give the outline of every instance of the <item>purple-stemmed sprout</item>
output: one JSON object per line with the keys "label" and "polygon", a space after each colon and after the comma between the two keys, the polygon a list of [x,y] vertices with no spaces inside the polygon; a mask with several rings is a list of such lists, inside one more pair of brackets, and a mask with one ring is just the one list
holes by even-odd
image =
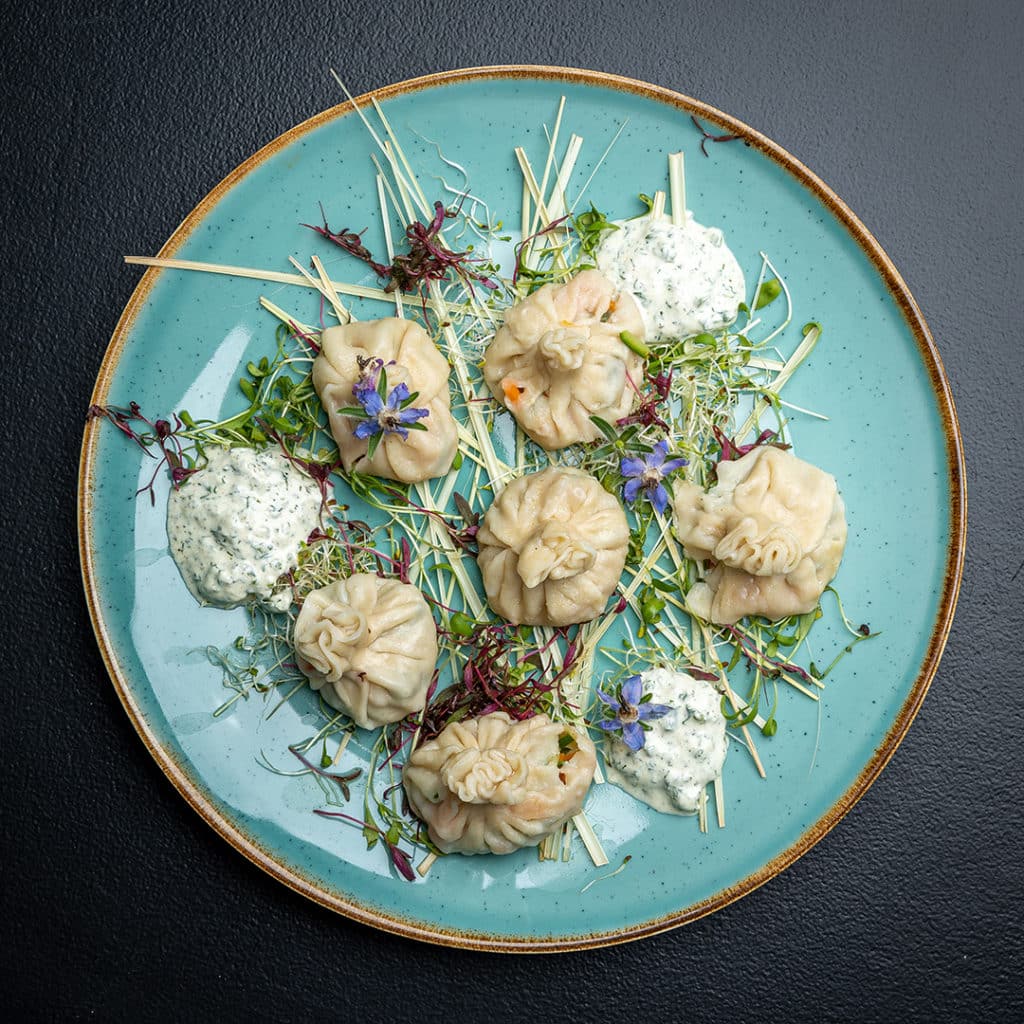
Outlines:
{"label": "purple-stemmed sprout", "polygon": [[365,834],[371,833],[384,843],[392,863],[395,868],[407,881],[414,882],[416,878],[409,855],[396,844],[390,840],[385,832],[374,824],[340,812],[333,812],[321,809],[314,809],[314,813],[321,817],[337,819],[344,821],[361,828]]}
{"label": "purple-stemmed sprout", "polygon": [[702,152],[705,157],[709,156],[706,146],[707,142],[720,143],[739,140],[741,138],[739,135],[724,133],[716,135],[709,131],[699,122],[695,116],[691,115],[691,120],[702,136],[700,147]]}
{"label": "purple-stemmed sprout", "polygon": [[777,447],[781,450],[789,450],[791,445],[780,442],[778,432],[767,429],[763,431],[754,442],[746,444],[740,444],[735,439],[731,440],[714,424],[712,428],[714,436],[720,447],[720,454],[717,462],[738,460],[758,447],[767,446]]}
{"label": "purple-stemmed sprout", "polygon": [[366,360],[360,357],[361,374],[352,387],[352,395],[360,405],[337,410],[339,414],[360,419],[353,431],[355,438],[369,441],[367,457],[372,458],[382,438],[389,434],[397,434],[403,441],[408,439],[409,429],[426,430],[426,425],[417,422],[429,415],[429,409],[413,407],[413,403],[419,396],[419,392],[410,392],[408,385],[403,382],[388,390],[386,370],[381,359]]}
{"label": "purple-stemmed sprout", "polygon": [[654,426],[667,431],[669,427],[661,412],[661,408],[670,396],[674,371],[670,369],[667,373],[660,371],[656,374],[646,372],[645,379],[650,386],[647,391],[642,392],[627,374],[627,381],[641,401],[629,415],[616,420],[616,426],[623,427],[633,424],[640,424],[644,426]]}
{"label": "purple-stemmed sprout", "polygon": [[[149,448],[156,443],[162,455],[148,483],[135,493],[149,492],[151,504],[155,504],[155,481],[162,466],[167,465],[175,489],[198,469],[186,457],[184,448],[178,435],[185,427],[179,416],[174,416],[174,426],[166,419],[150,420],[142,414],[140,407],[134,400],[127,409],[115,406],[91,405],[87,411],[86,422],[99,418],[106,418],[149,457],[157,458]],[[152,432],[139,433],[130,425],[134,421],[141,422],[152,428]]]}
{"label": "purple-stemmed sprout", "polygon": [[433,216],[429,225],[415,220],[405,228],[405,238],[409,252],[397,254],[390,265],[384,265],[374,260],[369,250],[362,243],[360,234],[347,229],[337,232],[330,230],[321,204],[322,226],[303,224],[364,262],[380,277],[386,279],[385,291],[411,292],[418,287],[425,299],[425,286],[431,282],[444,280],[450,272],[455,273],[472,292],[475,283],[488,290],[495,290],[498,286],[494,280],[474,268],[474,264],[482,262],[467,251],[453,251],[439,241],[440,230],[445,220],[457,216],[460,207],[449,212],[441,202],[435,202]]}
{"label": "purple-stemmed sprout", "polygon": [[606,732],[620,734],[622,741],[634,752],[639,751],[645,744],[645,731],[650,728],[646,722],[664,717],[671,710],[670,706],[651,703],[652,694],[644,693],[641,675],[633,675],[623,680],[616,688],[613,694],[604,693],[599,687],[596,692],[599,699],[605,706],[603,718],[595,724]]}
{"label": "purple-stemmed sprout", "polygon": [[350,800],[351,794],[348,784],[358,778],[362,771],[359,767],[345,773],[337,773],[329,772],[315,765],[301,753],[296,746],[288,746],[290,751],[311,773],[334,782],[339,786],[346,801]]}
{"label": "purple-stemmed sprout", "polygon": [[637,500],[641,493],[650,501],[658,514],[664,514],[668,504],[669,496],[663,482],[669,474],[687,465],[687,460],[682,458],[667,460],[668,446],[667,441],[662,440],[656,443],[651,453],[641,458],[635,457],[626,457],[621,460],[620,473],[626,480],[623,490],[623,496],[626,502],[631,504]]}

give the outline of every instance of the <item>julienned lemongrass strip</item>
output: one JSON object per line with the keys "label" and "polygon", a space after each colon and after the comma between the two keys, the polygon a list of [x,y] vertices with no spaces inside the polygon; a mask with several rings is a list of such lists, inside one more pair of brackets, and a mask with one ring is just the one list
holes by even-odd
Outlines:
{"label": "julienned lemongrass strip", "polygon": [[319,256],[314,254],[310,259],[321,281],[325,294],[341,324],[347,323],[351,318],[351,314],[341,301],[336,289],[331,281]]}
{"label": "julienned lemongrass strip", "polygon": [[417,867],[416,870],[421,877],[425,877],[434,863],[438,858],[437,854],[431,851],[430,850]]}
{"label": "julienned lemongrass strip", "polygon": [[[427,199],[390,123],[375,96],[371,96],[370,101],[385,130],[387,137],[384,147],[400,187],[407,183],[419,206],[422,215],[429,220],[433,214],[433,208]],[[394,160],[396,156],[400,164]],[[404,176],[400,168],[404,168]]]}
{"label": "julienned lemongrass strip", "polygon": [[[398,185],[403,195],[410,224],[415,218],[406,191],[410,192],[419,206],[423,217],[428,222],[432,219],[434,212],[400,143],[376,97],[371,96],[371,102],[375,111],[386,131],[387,138],[382,147],[388,159]],[[479,319],[494,319],[489,308],[478,301],[471,285],[469,291],[469,300],[465,305]],[[435,300],[439,301],[445,299],[439,285],[435,290]],[[437,234],[438,242],[447,246],[443,233],[439,230]],[[447,312],[441,314],[444,319],[449,319]],[[406,172],[403,176],[401,168]]]}
{"label": "julienned lemongrass strip", "polygon": [[570,212],[574,212],[577,206],[584,196],[597,173],[628,123],[629,119],[625,118],[622,122],[611,140],[592,170],[590,175],[584,183],[580,191],[577,195],[570,208]]}
{"label": "julienned lemongrass strip", "polygon": [[[528,158],[522,147],[516,147],[514,151],[521,170],[528,187],[540,221],[541,228],[551,224],[554,219],[551,215],[533,171]],[[561,248],[556,246],[552,249],[555,260],[560,263],[562,270],[567,270],[568,266]],[[529,241],[527,251],[527,260],[532,257],[535,246],[533,241]]]}
{"label": "julienned lemongrass strip", "polygon": [[[633,596],[653,566],[665,551],[666,545],[663,536],[637,569],[633,580],[622,593],[621,597],[628,602]],[[617,617],[617,613],[613,611],[605,615],[586,642],[583,651],[589,651],[595,648]]]}
{"label": "julienned lemongrass strip", "polygon": [[[436,516],[427,516],[427,530],[433,537],[435,544],[442,550],[446,550],[449,556],[448,561],[457,579],[466,601],[475,617],[479,618],[483,613],[484,607],[463,565],[462,554],[451,542],[451,538],[438,522]],[[388,210],[383,185],[383,176],[378,174],[377,180],[382,220],[384,224],[386,248],[389,261],[394,261],[394,251],[388,219]],[[416,484],[416,491],[425,509],[433,509],[436,503],[430,481],[422,481]],[[398,311],[400,316],[403,311],[400,305]],[[402,191],[402,182],[398,186]]]}
{"label": "julienned lemongrass strip", "polygon": [[[297,269],[299,273],[310,287],[314,289],[325,299],[330,303],[330,294],[323,282],[306,270],[294,256],[289,256],[289,262]],[[345,309],[346,319],[341,322],[347,322],[351,317]]]}
{"label": "julienned lemongrass strip", "polygon": [[[567,151],[559,169],[550,195],[546,203],[548,224],[567,216],[565,191],[583,143],[583,138],[573,133]],[[561,260],[564,269],[568,269],[562,246],[568,241],[567,232],[565,242],[561,238],[559,232],[556,228],[554,245],[543,247],[542,252],[550,250],[554,256]],[[539,187],[539,194],[544,197],[548,173],[546,166],[544,179]],[[554,159],[555,137],[551,138],[549,148],[549,162]],[[535,239],[530,244],[530,256],[535,255]],[[544,225],[537,223],[533,230],[537,230]]]}
{"label": "julienned lemongrass strip", "polygon": [[661,220],[664,216],[666,199],[666,195],[664,191],[658,189],[654,194],[650,216],[652,220]]}
{"label": "julienned lemongrass strip", "polygon": [[[550,223],[551,219],[541,189],[525,151],[522,147],[516,147],[514,151],[526,186],[535,207],[534,221],[537,225],[536,230],[531,223],[531,229],[528,234],[532,235],[542,227]],[[533,243],[527,243],[531,248]],[[524,234],[524,240],[528,237]]]}
{"label": "julienned lemongrass strip", "polygon": [[[549,146],[539,190],[542,196],[546,191],[552,167],[554,163],[558,137],[567,97],[561,95],[552,132],[548,137]],[[542,225],[539,221],[540,213],[539,208],[536,212],[537,221],[532,224],[529,234],[535,233]],[[547,133],[546,124],[544,133]]]}
{"label": "julienned lemongrass strip", "polygon": [[779,405],[787,409],[827,422],[831,418],[826,415],[804,407],[799,406],[781,399],[778,399]]}
{"label": "julienned lemongrass strip", "polygon": [[315,334],[319,333],[319,329],[313,327],[305,324],[293,317],[270,300],[261,295],[259,302],[264,308],[284,324],[300,331],[305,334]]}
{"label": "julienned lemongrass strip", "polygon": [[585,813],[581,812],[572,819],[574,825],[595,866],[601,867],[609,863],[608,858],[598,837]]}
{"label": "julienned lemongrass strip", "polygon": [[[130,255],[124,257],[125,264],[200,272],[253,279],[261,281],[306,287],[312,287],[309,281],[301,275],[269,270],[170,258]],[[397,300],[395,294],[386,292],[382,289],[330,280],[330,284],[340,295],[382,301],[390,303]],[[419,295],[402,295],[398,296],[403,304],[421,308],[424,301]],[[448,306],[449,312],[467,313],[471,310],[467,303]],[[433,308],[433,300],[425,299],[427,307]]]}
{"label": "julienned lemongrass strip", "polygon": [[558,173],[548,205],[549,211],[553,219],[558,219],[566,215],[567,211],[566,196],[566,190],[584,140],[581,136],[572,133],[565,157]]}
{"label": "julienned lemongrass strip", "polygon": [[[402,204],[397,196],[391,183],[385,173],[382,165],[375,154],[371,154],[371,160],[377,172],[378,192],[383,187],[391,201],[396,213],[401,217]],[[386,239],[390,232],[390,224],[387,218],[386,205],[381,199],[382,217],[384,221]],[[385,152],[391,154],[390,150],[386,148]],[[389,144],[385,143],[385,148]]]}
{"label": "julienned lemongrass strip", "polygon": [[757,287],[754,292],[754,299],[755,303],[767,271],[770,270],[782,289],[786,302],[786,314],[782,323],[768,334],[759,344],[763,347],[768,345],[772,340],[784,331],[792,320],[793,305],[791,295],[784,278],[774,266],[768,256],[763,251],[759,253],[762,260],[762,267],[759,275]]}
{"label": "julienned lemongrass strip", "polygon": [[684,155],[681,151],[668,155],[671,204],[671,219],[674,226],[684,226],[686,221],[686,198],[684,168]]}
{"label": "julienned lemongrass strip", "polygon": [[528,183],[524,176],[522,187],[521,210],[521,222],[520,229],[523,242],[530,236],[530,216],[531,194]]}
{"label": "julienned lemongrass strip", "polygon": [[[767,387],[777,395],[799,366],[814,348],[821,334],[820,328],[814,324],[807,331],[800,344],[785,364],[783,368]],[[771,403],[765,399],[761,399],[755,405],[747,419],[735,436],[737,443],[742,443],[754,428],[762,415],[770,409]]]}
{"label": "julienned lemongrass strip", "polygon": [[[394,259],[393,253],[394,249],[385,193],[386,179],[379,169],[375,179],[376,181],[378,196],[386,247],[390,261]],[[396,288],[395,293],[396,314],[397,318],[404,318],[404,309]]]}
{"label": "julienned lemongrass strip", "polygon": [[338,749],[333,759],[333,764],[337,765],[352,738],[352,733],[346,730],[343,734],[339,744]]}
{"label": "julienned lemongrass strip", "polygon": [[720,828],[726,828],[724,794],[724,790],[722,776],[718,774],[715,778],[713,783],[718,824]]}

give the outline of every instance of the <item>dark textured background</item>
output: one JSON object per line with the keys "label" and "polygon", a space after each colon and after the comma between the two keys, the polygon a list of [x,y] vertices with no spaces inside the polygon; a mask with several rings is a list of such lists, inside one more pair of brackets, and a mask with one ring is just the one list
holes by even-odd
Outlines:
{"label": "dark textured background", "polygon": [[[0,870],[1,1014],[12,1019],[257,1020],[435,1019],[463,1002],[495,1020],[959,1020],[1022,1019],[1021,605],[1024,588],[1021,313],[1024,16],[1020,2],[711,2],[536,2],[529,5],[278,0],[137,3],[38,3],[5,15],[2,268],[6,340],[3,364],[5,621],[11,629],[2,708]],[[394,938],[330,914],[269,879],[221,840],[178,796],[143,749],[106,678],[80,592],[74,502],[82,417],[110,333],[139,276],[119,262],[123,252],[155,252],[195,202],[258,146],[337,99],[325,69],[337,65],[355,92],[451,67],[514,62],[591,67],[646,79],[707,101],[768,134],[820,174],[856,211],[890,254],[928,317],[956,394],[966,444],[971,511],[967,571],[948,651],[921,714],[881,779],[833,833],[780,878],[712,917],[651,940],[583,954],[527,958],[457,952]]]}

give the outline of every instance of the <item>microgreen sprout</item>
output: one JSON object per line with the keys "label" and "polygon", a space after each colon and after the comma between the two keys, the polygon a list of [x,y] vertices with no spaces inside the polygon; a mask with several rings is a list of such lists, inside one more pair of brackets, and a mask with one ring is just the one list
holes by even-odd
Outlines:
{"label": "microgreen sprout", "polygon": [[650,730],[649,721],[665,717],[671,710],[670,706],[651,703],[652,695],[644,692],[641,674],[636,674],[628,677],[619,682],[612,693],[607,693],[599,687],[595,692],[603,705],[603,717],[595,724],[608,733],[618,734],[624,743],[634,752],[639,750],[645,745],[645,732]]}
{"label": "microgreen sprout", "polygon": [[755,311],[760,310],[775,300],[782,292],[782,287],[779,281],[774,278],[770,278],[763,281],[757,291],[755,298],[753,307]]}
{"label": "microgreen sprout", "polygon": [[[155,504],[155,482],[161,467],[166,465],[170,473],[172,485],[176,488],[193,473],[197,470],[195,459],[187,454],[181,436],[186,427],[182,418],[174,416],[174,427],[165,419],[150,420],[142,414],[140,407],[134,400],[127,409],[115,406],[91,405],[87,411],[86,422],[98,418],[106,418],[150,457],[155,457],[150,449],[155,445],[159,449],[161,456],[148,483],[135,493],[149,493],[151,504]],[[133,427],[132,423],[143,423],[152,429],[140,433]]]}
{"label": "microgreen sprout", "polygon": [[742,444],[735,440],[730,440],[717,425],[712,425],[712,432],[720,448],[720,455],[717,461],[736,461],[759,447],[766,446],[771,446],[786,450],[790,449],[791,445],[781,442],[777,431],[766,429],[752,443]]}
{"label": "microgreen sprout", "polygon": [[580,251],[588,256],[594,256],[602,238],[607,232],[619,230],[619,226],[608,220],[607,216],[601,212],[591,203],[589,211],[571,217],[572,227],[578,239]]}
{"label": "microgreen sprout", "polygon": [[338,785],[346,802],[351,799],[349,784],[362,774],[362,768],[356,768],[344,773],[329,772],[325,770],[332,762],[325,753],[320,766],[315,765],[301,753],[298,745],[291,745],[289,750],[304,766],[310,772],[320,777],[331,781]]}
{"label": "microgreen sprout", "polygon": [[458,211],[448,211],[441,202],[434,202],[434,216],[428,225],[415,219],[405,228],[405,238],[408,248],[406,253],[397,254],[390,265],[384,265],[374,260],[369,250],[362,244],[361,235],[344,228],[341,232],[330,231],[322,205],[323,226],[303,224],[369,265],[380,278],[386,279],[384,290],[389,293],[396,290],[408,293],[418,288],[422,291],[429,282],[444,280],[453,272],[471,289],[476,284],[488,290],[496,290],[498,284],[484,273],[474,268],[473,264],[481,261],[472,257],[470,251],[452,251],[439,238],[444,219],[458,216]]}
{"label": "microgreen sprout", "polygon": [[699,122],[695,116],[691,115],[691,121],[700,133],[702,137],[700,147],[702,152],[705,157],[709,156],[706,147],[706,142],[719,143],[735,141],[741,138],[740,136],[726,133],[716,135],[710,132]]}
{"label": "microgreen sprout", "polygon": [[361,828],[367,841],[368,850],[373,848],[377,841],[383,841],[393,865],[400,875],[408,881],[413,882],[416,878],[409,855],[397,845],[401,835],[392,836],[391,832],[383,830],[375,824],[344,813],[315,809],[314,813],[322,817],[341,820]]}

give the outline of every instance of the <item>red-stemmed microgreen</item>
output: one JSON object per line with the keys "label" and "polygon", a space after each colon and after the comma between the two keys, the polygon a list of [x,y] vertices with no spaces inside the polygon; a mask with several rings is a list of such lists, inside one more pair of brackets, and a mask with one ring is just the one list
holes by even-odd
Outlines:
{"label": "red-stemmed microgreen", "polygon": [[[151,504],[155,504],[155,482],[162,466],[166,466],[170,474],[172,485],[176,488],[197,470],[194,458],[188,454],[180,436],[187,426],[179,416],[173,416],[174,426],[166,419],[149,420],[142,412],[138,404],[132,401],[127,409],[115,406],[91,405],[87,411],[86,421],[104,417],[133,442],[149,457],[156,458],[152,450],[155,445],[161,454],[149,482],[137,490],[135,494],[149,493]],[[151,429],[140,432],[133,428],[132,423],[143,423]]]}
{"label": "red-stemmed microgreen", "polygon": [[789,451],[791,445],[780,441],[778,431],[766,429],[751,443],[743,444],[739,443],[734,439],[730,440],[717,425],[712,425],[712,431],[720,449],[720,454],[716,462],[729,461],[734,461],[739,459],[760,447],[770,446]]}
{"label": "red-stemmed microgreen", "polygon": [[319,777],[330,781],[338,785],[346,801],[350,800],[351,794],[349,784],[359,777],[362,773],[362,768],[355,768],[345,773],[330,772],[325,770],[326,766],[318,766],[308,759],[301,753],[298,745],[290,745],[288,749],[311,773]]}
{"label": "red-stemmed microgreen", "polygon": [[341,820],[360,828],[367,841],[368,849],[372,849],[378,841],[382,841],[393,865],[400,875],[408,881],[413,882],[417,879],[409,855],[397,845],[401,837],[399,832],[393,837],[390,831],[385,831],[376,825],[348,814],[315,808],[314,813],[325,818]]}
{"label": "red-stemmed microgreen", "polygon": [[302,224],[301,226],[309,228],[357,258],[368,264],[378,277],[389,278],[391,268],[374,260],[370,251],[362,244],[361,237],[366,229],[358,233],[345,228],[338,232],[334,232],[329,228],[326,215],[322,203],[319,203],[322,225]]}
{"label": "red-stemmed microgreen", "polygon": [[[521,279],[527,280],[531,291],[543,284],[562,279],[567,275],[568,271],[556,271],[551,268],[531,267],[527,262],[527,256],[531,251],[531,246],[534,241],[549,234],[566,223],[570,219],[568,214],[550,222],[534,233],[521,240],[515,247],[515,263],[511,283],[513,289],[517,288]],[[540,252],[540,256],[551,264],[558,249],[547,247]]]}
{"label": "red-stemmed microgreen", "polygon": [[459,215],[457,210],[447,210],[442,202],[434,202],[434,216],[428,225],[418,220],[407,225],[404,235],[407,251],[396,255],[389,266],[374,260],[369,250],[362,244],[361,235],[344,228],[341,232],[331,232],[322,208],[323,226],[305,225],[370,266],[376,275],[385,280],[384,290],[389,293],[397,290],[406,294],[419,289],[424,296],[428,283],[443,281],[453,273],[461,279],[471,294],[476,284],[487,290],[497,290],[497,282],[473,265],[485,262],[474,257],[471,251],[453,251],[440,240],[440,232],[445,220]]}
{"label": "red-stemmed microgreen", "polygon": [[702,136],[700,144],[701,151],[705,157],[709,156],[706,146],[707,142],[718,143],[724,143],[739,140],[742,136],[726,133],[722,133],[716,135],[706,129],[697,119],[693,114],[690,119]]}
{"label": "red-stemmed microgreen", "polygon": [[645,375],[646,389],[642,392],[630,379],[628,382],[640,399],[633,411],[616,421],[616,426],[623,427],[635,424],[644,427],[657,427],[662,430],[669,430],[669,424],[666,419],[667,412],[665,406],[671,394],[673,377],[673,370],[669,369],[668,373],[648,371]]}

